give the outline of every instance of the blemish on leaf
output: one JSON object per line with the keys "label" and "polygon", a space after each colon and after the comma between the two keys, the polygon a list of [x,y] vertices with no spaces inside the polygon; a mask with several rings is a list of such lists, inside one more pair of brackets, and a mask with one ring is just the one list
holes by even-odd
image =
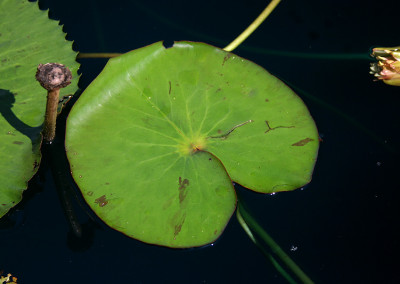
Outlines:
{"label": "blemish on leaf", "polygon": [[215,234],[213,235],[216,235],[218,231],[219,230],[215,230],[213,233]]}
{"label": "blemish on leaf", "polygon": [[153,120],[149,117],[142,117],[141,119],[147,126],[151,126],[151,120]]}
{"label": "blemish on leaf", "polygon": [[88,196],[92,196],[93,195],[93,191],[88,191],[87,194]]}
{"label": "blemish on leaf", "polygon": [[171,81],[169,81],[169,94],[171,94]]}
{"label": "blemish on leaf", "polygon": [[189,180],[187,179],[183,179],[182,181],[182,177],[179,177],[179,189],[178,187],[179,193],[179,202],[182,203],[186,197],[187,193],[187,187],[189,184]]}
{"label": "blemish on leaf", "polygon": [[[174,239],[175,241],[176,237],[180,232],[185,221],[186,215],[186,213],[184,213],[184,214],[180,216],[179,220],[177,220],[177,222],[174,226]],[[174,217],[177,219],[178,217],[179,216]]]}
{"label": "blemish on leaf", "polygon": [[306,138],[304,139],[303,139],[291,145],[292,146],[303,146],[312,141],[313,141],[315,140],[310,138]]}
{"label": "blemish on leaf", "polygon": [[35,170],[39,165],[38,161],[35,160],[33,164],[33,170]]}
{"label": "blemish on leaf", "polygon": [[102,207],[108,204],[108,200],[107,200],[105,195],[102,195],[102,196],[96,199],[95,202],[95,203],[99,204],[100,207]]}
{"label": "blemish on leaf", "polygon": [[268,100],[266,97],[265,102],[269,102],[269,98]]}
{"label": "blemish on leaf", "polygon": [[25,144],[23,142],[19,141],[14,141],[11,143],[18,145],[20,145]]}
{"label": "blemish on leaf", "polygon": [[212,161],[212,158],[209,158],[209,161]]}
{"label": "blemish on leaf", "polygon": [[227,53],[223,60],[222,66],[224,66],[224,65],[233,55],[234,54],[228,53]]}
{"label": "blemish on leaf", "polygon": [[267,124],[267,130],[263,133],[268,133],[270,131],[280,128],[295,128],[295,126],[278,126],[271,128],[268,121],[266,120],[265,119],[266,126]]}
{"label": "blemish on leaf", "polygon": [[207,138],[217,138],[226,139],[229,135],[231,133],[236,129],[249,123],[251,123],[255,121],[253,120],[250,119],[250,120],[244,122],[237,125],[236,125],[225,134],[216,136],[210,136]]}
{"label": "blemish on leaf", "polygon": [[8,131],[7,134],[8,135],[17,136],[15,134],[10,131]]}

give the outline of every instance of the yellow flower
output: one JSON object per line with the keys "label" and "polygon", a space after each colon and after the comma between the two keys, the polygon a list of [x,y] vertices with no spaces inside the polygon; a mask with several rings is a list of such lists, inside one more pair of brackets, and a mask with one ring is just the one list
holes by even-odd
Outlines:
{"label": "yellow flower", "polygon": [[371,69],[370,73],[374,75],[378,80],[383,80],[383,82],[387,84],[396,86],[400,86],[400,47],[384,48],[378,47],[380,48],[374,48],[371,55],[379,61],[375,63],[371,63],[370,69]]}

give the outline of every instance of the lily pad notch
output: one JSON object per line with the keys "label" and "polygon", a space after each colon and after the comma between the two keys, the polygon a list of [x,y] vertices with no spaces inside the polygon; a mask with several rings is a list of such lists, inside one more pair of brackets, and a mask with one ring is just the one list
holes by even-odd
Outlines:
{"label": "lily pad notch", "polygon": [[73,107],[67,121],[66,138],[66,149],[73,176],[88,204],[103,221],[113,228],[133,238],[149,243],[171,247],[190,247],[201,246],[215,241],[223,231],[236,207],[236,197],[232,181],[257,192],[269,193],[302,187],[310,181],[318,151],[318,133],[314,122],[302,100],[282,82],[261,67],[236,55],[203,43],[187,42],[175,42],[172,47],[164,48],[162,41],[111,59],[101,73],[84,92]]}

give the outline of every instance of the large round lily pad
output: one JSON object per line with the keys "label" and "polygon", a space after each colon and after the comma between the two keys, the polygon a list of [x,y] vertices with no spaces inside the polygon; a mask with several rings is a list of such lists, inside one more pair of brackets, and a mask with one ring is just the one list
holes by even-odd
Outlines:
{"label": "large round lily pad", "polygon": [[77,89],[77,83],[78,79],[77,72],[79,65],[75,60],[76,54],[72,49],[72,43],[66,40],[61,26],[55,21],[49,20],[47,12],[39,10],[37,3],[32,3],[25,0],[0,0],[0,7],[0,217],[7,213],[9,209],[16,205],[22,199],[22,193],[27,187],[27,182],[37,171],[40,161],[40,148],[42,124],[44,120],[47,93],[34,78],[38,64],[42,63],[55,62],[63,63],[71,69],[74,79],[70,86],[61,91],[60,97],[69,94],[73,94]]}
{"label": "large round lily pad", "polygon": [[314,123],[305,105],[287,86],[259,66],[233,54],[202,43],[179,42],[167,49],[159,42],[110,60],[103,71],[82,95],[74,106],[67,121],[66,148],[73,176],[87,202],[100,218],[110,226],[132,237],[145,242],[172,247],[186,247],[199,246],[212,242],[222,233],[236,206],[236,198],[232,184],[232,180],[257,192],[267,193],[298,188],[310,181],[318,149],[318,134]]}

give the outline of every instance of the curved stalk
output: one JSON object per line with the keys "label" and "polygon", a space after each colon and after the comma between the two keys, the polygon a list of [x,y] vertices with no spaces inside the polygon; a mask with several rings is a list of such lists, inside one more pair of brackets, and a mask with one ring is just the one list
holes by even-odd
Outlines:
{"label": "curved stalk", "polygon": [[223,49],[226,51],[230,52],[234,50],[236,48],[256,30],[261,24],[270,14],[276,7],[280,2],[282,0],[272,0],[268,5],[256,19],[250,24],[248,28],[244,31],[233,41],[227,46]]}

